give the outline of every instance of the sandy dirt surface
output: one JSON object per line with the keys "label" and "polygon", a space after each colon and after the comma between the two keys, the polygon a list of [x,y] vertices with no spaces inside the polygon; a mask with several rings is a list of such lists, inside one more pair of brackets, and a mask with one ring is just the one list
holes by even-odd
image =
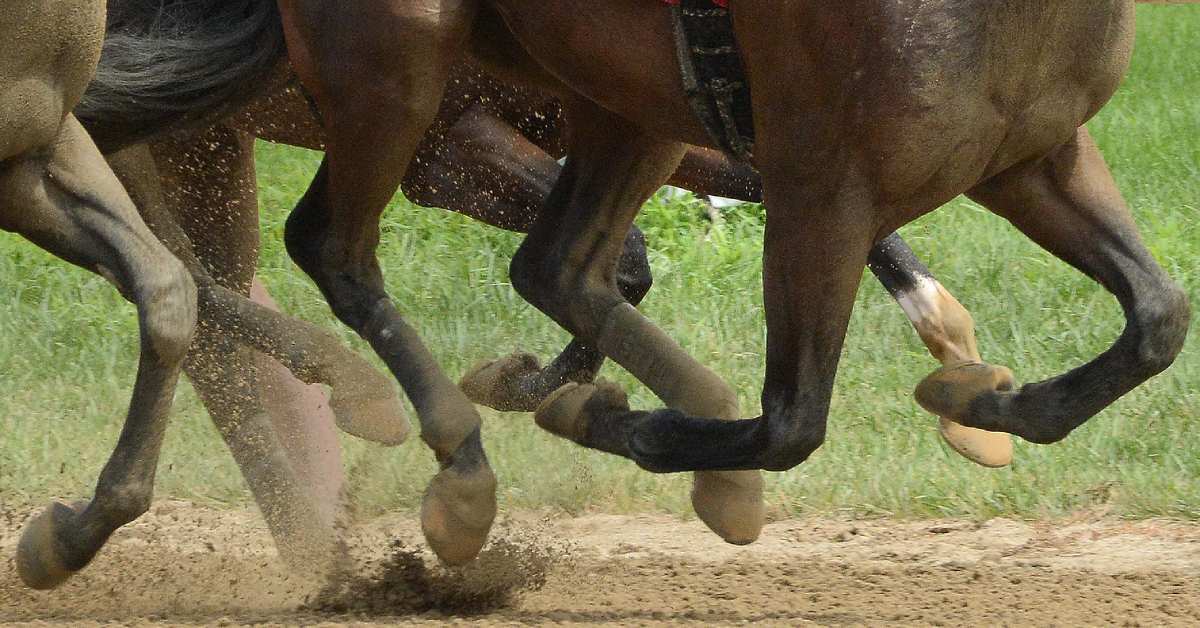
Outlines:
{"label": "sandy dirt surface", "polygon": [[411,518],[385,516],[350,531],[351,571],[334,585],[318,586],[277,562],[263,526],[252,511],[223,511],[167,500],[140,521],[120,531],[93,564],[58,591],[46,593],[26,590],[18,580],[12,556],[21,525],[33,511],[0,512],[0,622],[49,624],[118,623],[129,625],[352,624],[471,622],[488,625],[533,623],[714,624],[753,622],[795,625],[1200,625],[1200,525],[1160,521],[1130,522],[1091,520],[1028,523],[1009,520],[896,522],[805,519],[771,523],[760,542],[743,548],[723,544],[699,524],[658,516],[591,515],[574,519],[511,514],[500,523],[483,558],[470,568],[450,572],[434,565]]}

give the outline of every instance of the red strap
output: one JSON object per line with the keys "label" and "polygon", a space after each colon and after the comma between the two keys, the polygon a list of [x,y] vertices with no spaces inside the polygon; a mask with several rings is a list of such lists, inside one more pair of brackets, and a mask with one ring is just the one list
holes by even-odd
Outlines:
{"label": "red strap", "polygon": [[[713,0],[714,4],[723,7],[728,7],[728,0]],[[664,0],[666,4],[675,5],[679,4],[679,0]]]}

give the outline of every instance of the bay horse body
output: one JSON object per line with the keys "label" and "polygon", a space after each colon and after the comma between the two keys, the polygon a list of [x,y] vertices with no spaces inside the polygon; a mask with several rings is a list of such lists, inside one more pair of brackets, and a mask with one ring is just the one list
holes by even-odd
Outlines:
{"label": "bay horse body", "polygon": [[1082,126],[1116,90],[1131,54],[1133,2],[893,2],[862,0],[834,5],[777,0],[733,5],[733,21],[754,96],[757,168],[762,174],[767,217],[764,269],[768,346],[761,416],[739,421],[732,391],[626,303],[613,279],[622,241],[641,202],[677,167],[687,144],[708,143],[679,86],[667,9],[646,0],[580,4],[566,0],[428,0],[357,6],[353,13],[317,0],[281,1],[293,64],[320,111],[329,140],[321,171],[287,223],[287,250],[322,290],[338,317],[365,337],[392,368],[418,409],[424,438],[445,465],[427,496],[423,519],[427,537],[441,557],[455,563],[483,543],[494,484],[478,436],[479,421],[387,299],[375,256],[379,215],[437,110],[454,59],[469,47],[496,72],[508,70],[560,91],[572,130],[567,166],[511,266],[514,288],[576,337],[598,348],[650,387],[671,409],[634,413],[611,386],[569,384],[540,405],[538,424],[582,444],[624,456],[655,472],[701,470],[692,501],[703,519],[731,542],[750,541],[761,526],[758,469],[782,471],[802,462],[823,442],[833,378],[861,271],[872,245],[889,232],[965,192],[1118,296],[1129,324],[1110,351],[1063,376],[1015,389],[1008,370],[979,363],[950,366],[917,388],[922,405],[968,426],[1016,434],[1035,442],[1053,442],[1171,362],[1183,343],[1189,312],[1185,296],[1148,254],[1096,148]]}

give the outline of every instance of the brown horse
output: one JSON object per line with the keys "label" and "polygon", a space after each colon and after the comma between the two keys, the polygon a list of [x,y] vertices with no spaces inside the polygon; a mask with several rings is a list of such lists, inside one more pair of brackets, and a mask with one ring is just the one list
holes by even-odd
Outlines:
{"label": "brown horse", "polygon": [[[392,390],[366,365],[324,333],[298,321],[275,316],[244,299],[256,261],[257,232],[250,130],[265,137],[320,149],[325,139],[309,105],[276,68],[278,39],[272,6],[250,1],[206,8],[197,3],[168,6],[164,15],[157,4],[126,0],[115,3],[101,71],[80,112],[108,152],[183,124],[200,129],[154,141],[149,152],[133,148],[116,152],[111,160],[153,228],[192,271],[200,288],[201,324],[185,368],[238,461],[286,557],[308,564],[310,549],[329,546],[332,512],[297,482],[300,461],[289,458],[266,417],[271,412],[258,393],[256,365],[245,346],[273,356],[308,381],[331,384],[334,415],[344,430],[381,442],[398,443],[408,431]],[[443,204],[508,229],[527,230],[559,173],[554,156],[565,150],[558,104],[541,93],[502,85],[471,70],[460,71],[404,180],[404,190],[419,203]],[[924,269],[898,238],[877,249],[872,267],[903,304],[934,354],[946,364],[978,360],[969,315]],[[525,355],[501,361],[471,376],[473,396],[492,405],[530,409],[565,381],[592,381],[603,355],[575,341],[545,370]],[[671,182],[705,192],[759,199],[757,174],[708,150],[691,151]],[[1007,439],[942,422],[947,440],[967,456],[992,466],[1006,463],[1012,452]],[[636,304],[649,286],[649,273],[639,235],[632,231],[618,278],[624,296]],[[139,23],[139,13],[149,10],[166,24],[197,23],[179,42]],[[206,121],[228,115],[249,97],[222,85],[263,84],[261,98],[227,121],[205,130]],[[139,59],[170,60],[177,50],[165,82],[139,64]],[[186,78],[183,95],[169,82]],[[525,133],[518,136],[503,118]],[[210,88],[196,93],[194,83]]]}
{"label": "brown horse", "polygon": [[[491,520],[493,479],[480,443],[478,418],[387,299],[375,256],[379,215],[436,112],[454,58],[471,44],[480,58],[562,91],[571,123],[570,161],[511,268],[515,288],[579,339],[599,348],[655,391],[672,410],[630,412],[612,386],[568,385],[541,405],[538,423],[584,445],[622,455],[653,471],[705,470],[694,495],[698,512],[730,541],[753,539],[761,522],[756,469],[785,470],[805,460],[823,442],[831,388],[855,291],[871,246],[890,231],[966,192],[1117,295],[1129,324],[1110,351],[1063,376],[1014,390],[1007,370],[978,363],[949,367],[918,388],[923,405],[969,426],[1013,433],[1035,442],[1052,442],[1170,363],[1181,347],[1189,311],[1183,291],[1168,279],[1146,251],[1094,145],[1081,127],[1113,93],[1127,65],[1132,35],[1132,1],[1079,1],[1049,4],[931,1],[901,4],[865,0],[831,6],[780,1],[733,4],[733,25],[754,97],[755,165],[762,174],[768,218],[764,263],[768,340],[762,417],[737,421],[732,391],[624,302],[613,278],[623,239],[641,202],[669,176],[685,152],[679,141],[706,146],[710,141],[682,92],[667,9],[648,0],[581,3],[564,0],[429,0],[355,5],[353,12],[318,0],[282,1],[292,62],[319,109],[330,140],[320,173],[287,224],[288,251],[324,292],[336,315],[366,338],[394,371],[419,411],[423,437],[444,464],[422,509],[426,535],[440,556],[453,562],[474,555]],[[529,63],[504,26],[538,62]]]}
{"label": "brown horse", "polygon": [[30,522],[18,544],[17,571],[29,587],[52,588],[88,561],[114,530],[149,508],[158,454],[181,365],[196,321],[195,288],[186,271],[146,228],[131,201],[72,112],[97,66],[105,21],[105,3],[101,0],[17,0],[7,3],[0,21],[0,40],[5,41],[0,57],[0,228],[20,234],[60,258],[106,277],[137,307],[141,337],[139,366],[129,410],[119,441],[100,477],[92,500],[70,506],[56,504]]}

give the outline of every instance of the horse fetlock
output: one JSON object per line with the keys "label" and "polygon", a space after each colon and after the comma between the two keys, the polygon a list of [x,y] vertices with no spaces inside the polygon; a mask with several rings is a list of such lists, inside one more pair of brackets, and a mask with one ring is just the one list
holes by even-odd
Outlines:
{"label": "horse fetlock", "polygon": [[423,498],[420,517],[422,530],[428,544],[441,561],[451,566],[462,565],[475,558],[485,543],[495,517],[497,507],[495,494],[497,482],[494,474],[485,461],[481,460],[473,463],[453,464],[445,468],[433,478]]}
{"label": "horse fetlock", "polygon": [[482,423],[480,416],[472,403],[455,388],[452,395],[443,395],[430,406],[424,409],[421,424],[421,438],[437,455],[441,459],[448,459],[458,451],[472,434],[479,430]]}
{"label": "horse fetlock", "polygon": [[735,420],[739,418],[739,410],[736,392],[721,378],[707,368],[695,370],[686,374],[686,378],[680,385],[672,387],[678,394],[677,398],[665,400],[670,406],[680,409],[693,416],[726,420]]}
{"label": "horse fetlock", "polygon": [[124,525],[137,519],[151,508],[153,497],[153,481],[127,480],[116,485],[109,485],[102,474],[96,494],[89,508],[100,515],[103,520],[114,528]]}
{"label": "horse fetlock", "polygon": [[825,420],[818,421],[806,421],[783,430],[774,431],[771,439],[761,457],[761,470],[780,472],[789,470],[803,463],[818,449],[823,445],[825,438]]}
{"label": "horse fetlock", "polygon": [[1137,324],[1138,337],[1137,352],[1138,363],[1149,376],[1160,373],[1171,365],[1182,349],[1187,335],[1191,313],[1191,308],[1187,294],[1181,286],[1172,281],[1166,281],[1162,298],[1141,305],[1137,308],[1134,318]]}

